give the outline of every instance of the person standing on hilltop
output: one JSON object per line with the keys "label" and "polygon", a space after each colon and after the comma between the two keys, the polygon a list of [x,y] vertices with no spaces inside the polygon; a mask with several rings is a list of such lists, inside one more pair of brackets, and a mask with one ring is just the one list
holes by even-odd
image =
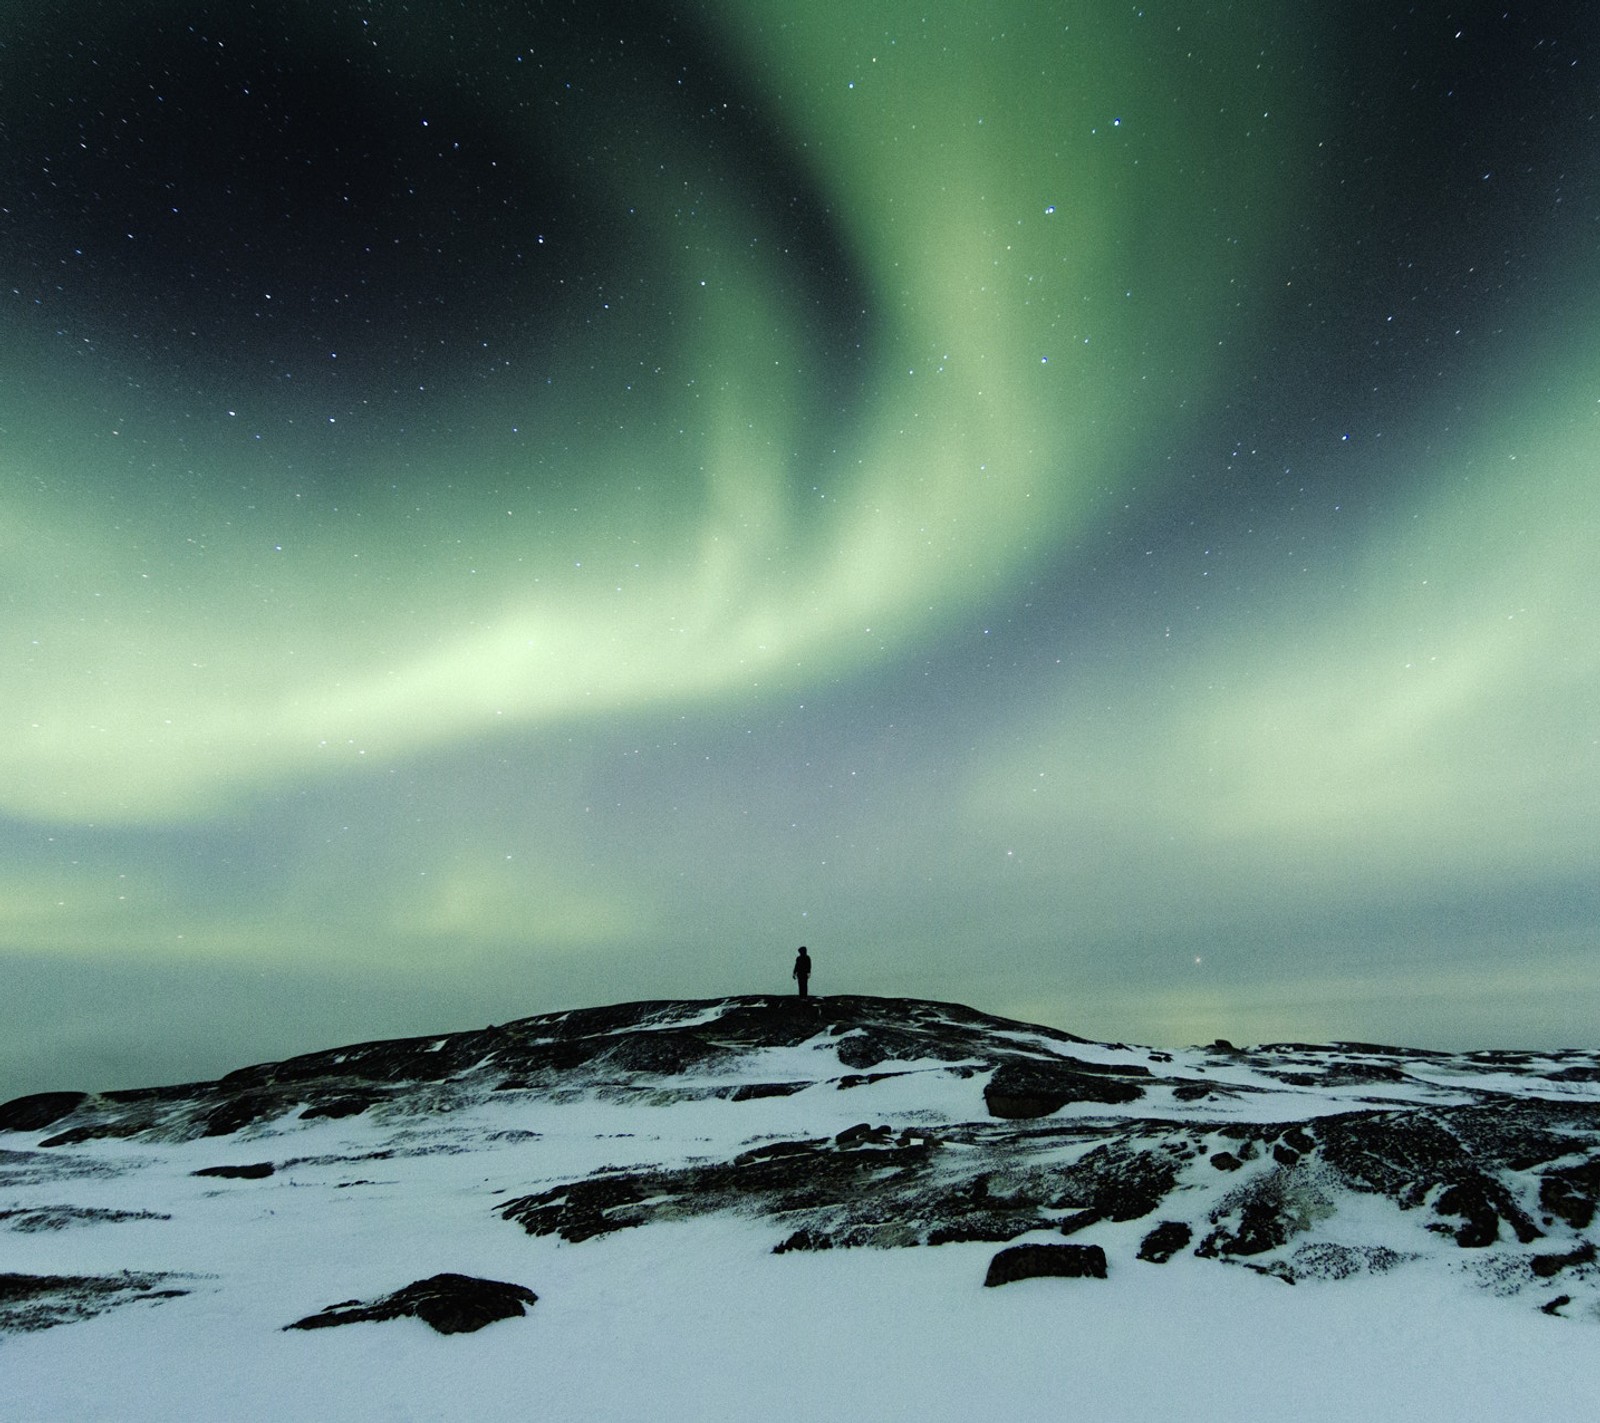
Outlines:
{"label": "person standing on hilltop", "polygon": [[806,946],[800,946],[792,973],[798,985],[798,996],[802,998],[808,997],[808,983],[812,965]]}

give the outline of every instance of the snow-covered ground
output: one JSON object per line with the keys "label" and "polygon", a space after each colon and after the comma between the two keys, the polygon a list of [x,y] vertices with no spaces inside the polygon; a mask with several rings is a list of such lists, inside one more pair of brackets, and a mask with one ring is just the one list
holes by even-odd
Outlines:
{"label": "snow-covered ground", "polygon": [[[1578,1259],[1547,1276],[1525,1268],[1536,1254],[1580,1253],[1589,1232],[1543,1215],[1538,1239],[1462,1249],[1426,1199],[1406,1204],[1340,1177],[1329,1136],[1291,1162],[1265,1149],[1219,1168],[1211,1148],[1254,1141],[1255,1124],[1311,1123],[1356,1111],[1558,1100],[1593,1122],[1600,1091],[1574,1055],[1522,1064],[1316,1051],[1161,1053],[1082,1043],[1012,1025],[944,1036],[938,1056],[885,1056],[862,1072],[839,1045],[882,1028],[835,1021],[801,1032],[784,1018],[768,1043],[744,1036],[713,1061],[625,1072],[602,1060],[508,1077],[509,1048],[432,1081],[373,1073],[383,1098],[342,1117],[301,1115],[351,1086],[287,1072],[299,1105],[208,1136],[193,1129],[193,1096],[81,1105],[42,1128],[0,1134],[0,1276],[138,1279],[120,1296],[55,1295],[59,1321],[0,1308],[0,1419],[83,1419],[1062,1419],[1525,1419],[1584,1415],[1600,1342],[1593,1263]],[[1168,1149],[1168,1127],[1192,1145],[1153,1214],[1103,1211],[1069,1237],[1104,1249],[1107,1278],[1036,1278],[984,1289],[998,1237],[890,1248],[773,1249],[801,1224],[845,1230],[888,1178],[919,1181],[931,1220],[976,1190],[1010,1205],[1134,1131]],[[415,1317],[301,1331],[284,1327],[343,1300],[370,1300],[442,1271],[522,1284],[540,1296],[527,1315],[444,1336]],[[1020,1123],[998,1123],[985,1102],[995,1060],[1011,1049],[1156,1072],[1133,1102],[1075,1102]],[[1138,1254],[1157,1219],[1193,1222],[1196,1236],[1236,1218],[1241,1189],[1289,1179],[1312,1202],[1279,1245],[1202,1259],[1190,1248],[1159,1264]],[[652,1173],[603,1233],[575,1240],[522,1228],[503,1208],[566,1183],[640,1181]],[[605,1036],[716,1034],[717,1005],[660,1006]],[[736,1164],[776,1143],[809,1143],[794,1181],[745,1188]],[[1329,1063],[1407,1063],[1400,1079],[1320,1087],[1287,1083]],[[807,1171],[854,1170],[850,1201],[798,1204]],[[832,1140],[862,1122],[890,1129],[882,1164]],[[1320,1274],[1296,1268],[1321,1246],[1376,1265]],[[1056,1203],[1008,1242],[1062,1243]],[[1594,1160],[1595,1139],[1573,1135],[1571,1155],[1545,1158],[1552,1171]],[[693,1173],[709,1165],[728,1174],[700,1214]],[[254,1166],[268,1175],[194,1175],[205,1168]],[[523,1036],[540,1051],[563,1041],[560,1029]],[[1539,1199],[1515,1180],[1506,1189],[1534,1214]],[[935,1041],[947,1027],[925,1014],[916,1031]],[[1557,1316],[1541,1309],[1560,1293],[1571,1301]],[[785,1093],[734,1099],[776,1083]]]}

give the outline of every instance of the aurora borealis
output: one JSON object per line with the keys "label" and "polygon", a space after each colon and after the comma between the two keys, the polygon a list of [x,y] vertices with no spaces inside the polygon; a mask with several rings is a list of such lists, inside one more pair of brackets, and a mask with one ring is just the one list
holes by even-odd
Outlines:
{"label": "aurora borealis", "polygon": [[796,944],[812,946],[816,991],[935,997],[1140,1042],[1354,1038],[1446,1046],[1590,1044],[1600,1003],[1600,556],[1600,36],[1580,6],[1333,7],[1082,5],[330,3],[6,5],[0,49],[0,598],[7,638],[0,751],[0,1093],[185,1079],[340,1041],[469,1026],[577,1004],[783,989]]}

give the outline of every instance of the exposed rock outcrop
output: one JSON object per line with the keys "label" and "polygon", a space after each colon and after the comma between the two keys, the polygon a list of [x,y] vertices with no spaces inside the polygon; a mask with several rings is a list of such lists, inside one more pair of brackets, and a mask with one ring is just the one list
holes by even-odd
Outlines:
{"label": "exposed rock outcrop", "polygon": [[[1559,1285],[1571,1318],[1600,1308],[1600,1053],[1449,1054],[1347,1044],[1156,1051],[1102,1043],[953,1006],[905,999],[746,997],[695,1003],[640,1003],[541,1016],[465,1033],[364,1044],[239,1070],[218,1081],[131,1092],[35,1094],[0,1107],[0,1184],[18,1194],[0,1226],[16,1232],[160,1217],[130,1196],[128,1210],[69,1202],[67,1182],[137,1170],[167,1143],[235,1137],[193,1175],[244,1182],[283,1173],[296,1187],[363,1191],[376,1183],[350,1167],[384,1161],[384,1185],[404,1180],[413,1157],[506,1148],[513,1167],[481,1205],[532,1234],[579,1242],[656,1223],[725,1213],[769,1222],[774,1251],[1011,1244],[1044,1235],[1161,1264],[1183,1252],[1290,1280],[1339,1279],[1396,1268],[1419,1254],[1460,1251],[1461,1273],[1502,1294]],[[625,1108],[629,1146],[616,1164],[554,1176],[515,1144],[541,1139],[547,1113]],[[419,1283],[376,1301],[348,1301],[298,1323],[306,1328],[444,1309]],[[692,1104],[695,1146],[652,1155],[635,1113]],[[221,1185],[191,1194],[198,1203],[234,1193]],[[1380,1196],[1400,1209],[1373,1213],[1361,1197]]]}
{"label": "exposed rock outcrop", "polygon": [[1193,1234],[1191,1225],[1180,1221],[1163,1221],[1143,1237],[1137,1253],[1138,1259],[1156,1263],[1165,1263],[1190,1244]]}
{"label": "exposed rock outcrop", "polygon": [[191,1174],[198,1177],[212,1177],[236,1179],[263,1179],[274,1174],[275,1168],[272,1162],[260,1162],[237,1165],[220,1165],[196,1169]]}
{"label": "exposed rock outcrop", "polygon": [[1006,1248],[992,1257],[984,1282],[987,1288],[1030,1278],[1053,1277],[1106,1279],[1107,1263],[1103,1248],[1093,1245],[1068,1245],[1024,1244]]}
{"label": "exposed rock outcrop", "polygon": [[121,1305],[138,1301],[157,1302],[188,1294],[187,1289],[170,1285],[173,1275],[126,1271],[109,1276],[76,1276],[0,1274],[0,1331],[35,1331],[86,1319]]}
{"label": "exposed rock outcrop", "polygon": [[1124,1104],[1138,1100],[1144,1089],[1135,1076],[1150,1077],[1149,1069],[1135,1068],[1110,1069],[1072,1059],[1014,1060],[1001,1063],[984,1089],[984,1101],[990,1113],[997,1118],[1015,1120],[1048,1116],[1070,1103]]}
{"label": "exposed rock outcrop", "polygon": [[42,1130],[74,1110],[89,1098],[87,1093],[71,1091],[39,1093],[17,1098],[0,1106],[0,1131],[27,1132]]}
{"label": "exposed rock outcrop", "polygon": [[499,1320],[522,1317],[538,1297],[531,1289],[512,1283],[488,1280],[456,1273],[442,1273],[415,1282],[371,1302],[352,1300],[333,1305],[283,1327],[308,1330],[365,1322],[379,1322],[415,1316],[441,1334],[473,1332]]}

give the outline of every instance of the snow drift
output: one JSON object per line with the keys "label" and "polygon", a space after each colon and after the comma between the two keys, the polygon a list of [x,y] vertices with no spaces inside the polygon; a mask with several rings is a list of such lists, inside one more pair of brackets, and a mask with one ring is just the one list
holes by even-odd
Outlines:
{"label": "snow drift", "polygon": [[914,999],[741,997],[709,1002],[653,1002],[543,1015],[477,1031],[358,1045],[241,1069],[215,1082],[115,1093],[51,1092],[0,1105],[0,1416],[11,1418],[391,1418],[634,1417],[1058,1417],[1071,1405],[1111,1418],[1242,1416],[1291,1406],[1298,1416],[1510,1417],[1571,1406],[1600,1315],[1594,1220],[1600,1192],[1600,1061],[1594,1053],[1440,1053],[1358,1044],[1151,1049],[1102,1042]]}

